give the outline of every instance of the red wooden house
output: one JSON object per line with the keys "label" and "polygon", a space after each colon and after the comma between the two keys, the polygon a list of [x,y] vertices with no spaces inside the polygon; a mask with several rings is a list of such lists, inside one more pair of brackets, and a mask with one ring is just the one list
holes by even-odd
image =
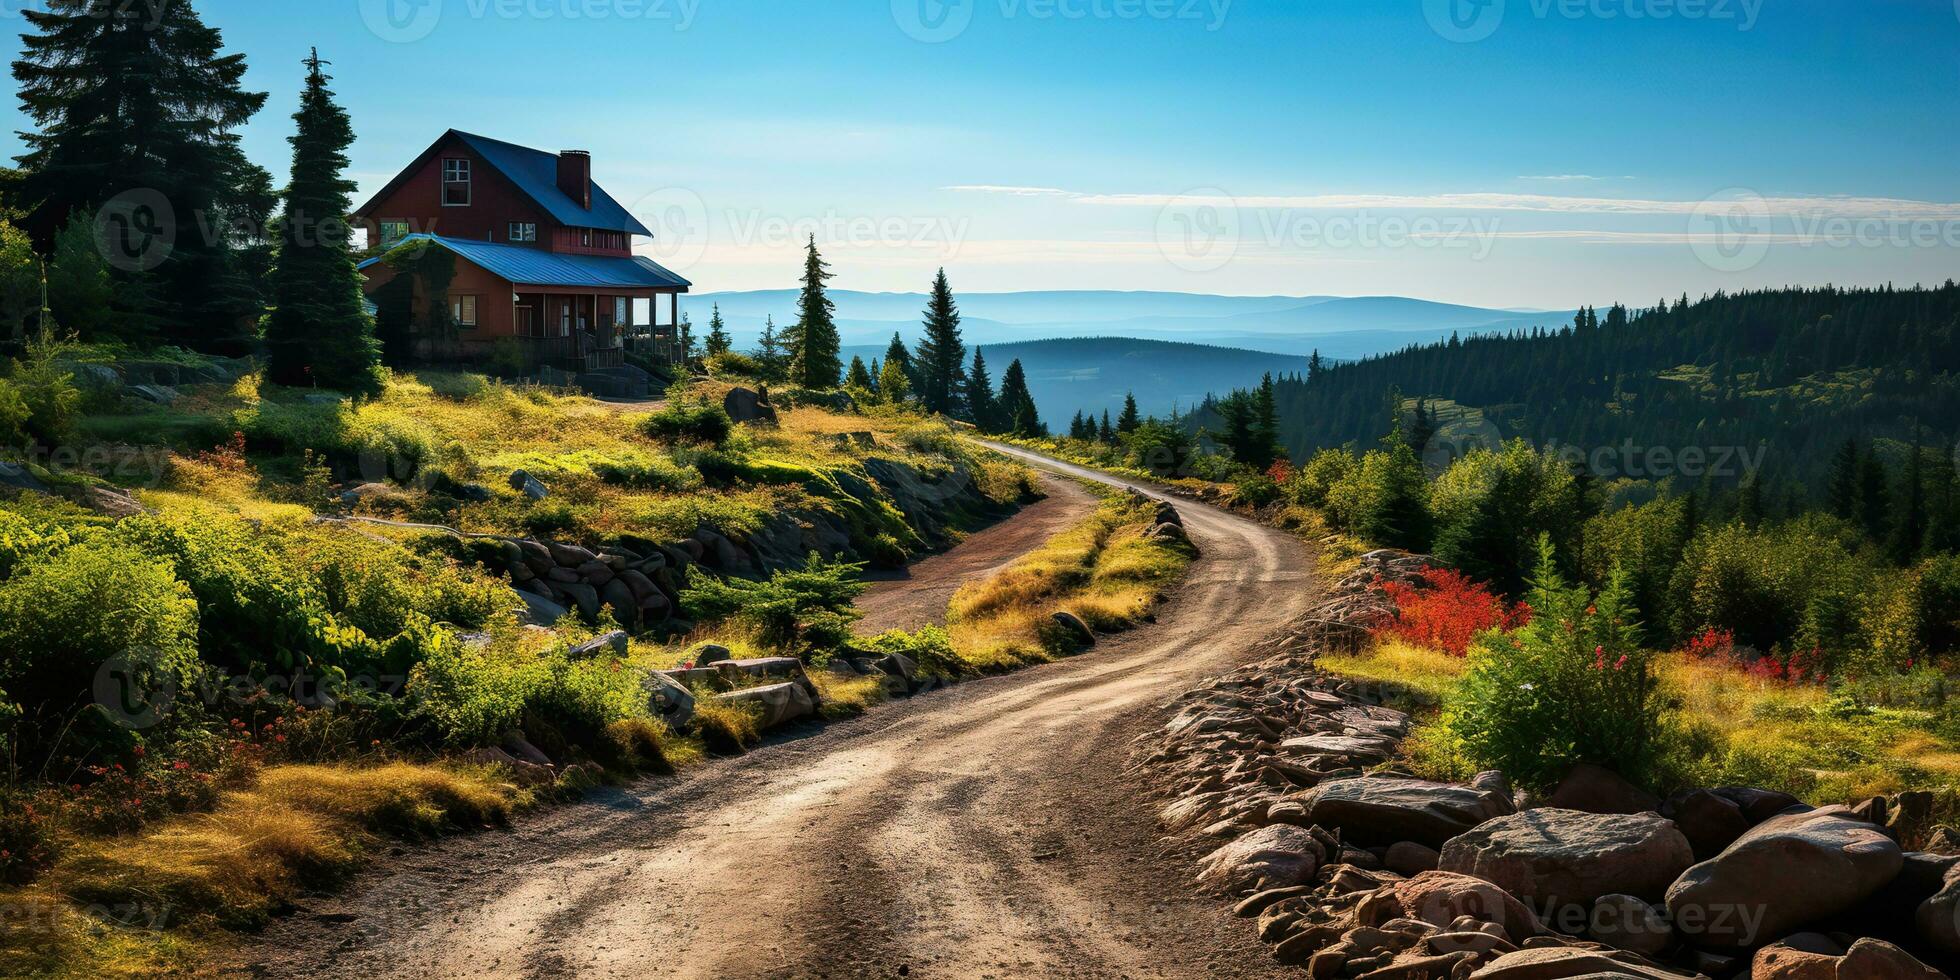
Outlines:
{"label": "red wooden house", "polygon": [[[515,344],[534,362],[582,372],[619,367],[629,345],[671,361],[678,356],[679,297],[692,284],[632,250],[633,238],[653,233],[592,180],[592,160],[584,150],[553,154],[450,129],[353,215],[385,255],[404,245],[445,249],[454,256],[454,275],[444,294],[455,330],[450,338],[417,337],[418,355],[476,359],[487,357],[499,345]],[[398,275],[394,265],[378,256],[360,264],[371,298]],[[430,291],[418,282],[413,289],[412,323],[429,324]]]}

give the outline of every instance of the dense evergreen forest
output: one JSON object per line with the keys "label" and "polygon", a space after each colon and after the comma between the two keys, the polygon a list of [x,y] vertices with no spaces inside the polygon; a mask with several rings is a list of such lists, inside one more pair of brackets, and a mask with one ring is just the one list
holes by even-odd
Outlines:
{"label": "dense evergreen forest", "polygon": [[[1574,323],[1559,329],[1459,338],[1346,364],[1315,366],[1275,383],[1283,444],[1294,460],[1343,443],[1372,447],[1396,417],[1386,406],[1397,400],[1409,414],[1419,405],[1418,431],[1440,424],[1454,439],[1469,434],[1526,438],[1539,446],[1622,446],[1713,451],[1734,447],[1761,456],[1760,480],[1823,503],[1832,456],[1849,440],[1952,447],[1960,424],[1960,287],[1950,280],[1940,288],[1784,289],[1716,295],[1643,309],[1582,310]],[[1192,428],[1221,429],[1217,399],[1187,422]],[[1710,483],[1734,485],[1741,475],[1710,473]],[[1642,473],[1594,473],[1606,479]]]}

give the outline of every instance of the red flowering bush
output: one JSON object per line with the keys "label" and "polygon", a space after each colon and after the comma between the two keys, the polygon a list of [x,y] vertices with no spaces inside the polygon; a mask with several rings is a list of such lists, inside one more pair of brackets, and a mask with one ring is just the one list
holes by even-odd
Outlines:
{"label": "red flowering bush", "polygon": [[39,806],[33,798],[0,788],[0,884],[13,885],[25,883],[51,862],[54,856],[54,833],[45,807]]}
{"label": "red flowering bush", "polygon": [[1431,587],[1424,589],[1397,582],[1386,583],[1383,588],[1397,608],[1397,617],[1383,627],[1382,632],[1415,645],[1441,650],[1457,656],[1465,655],[1476,635],[1491,629],[1511,631],[1530,622],[1531,609],[1525,602],[1510,608],[1486,587],[1453,570],[1430,568],[1423,572]]}
{"label": "red flowering bush", "polygon": [[1712,662],[1730,667],[1757,679],[1792,684],[1807,683],[1824,684],[1827,680],[1825,651],[1818,647],[1790,652],[1787,656],[1774,652],[1759,655],[1736,644],[1733,631],[1709,627],[1689,639],[1682,652],[1692,659]]}

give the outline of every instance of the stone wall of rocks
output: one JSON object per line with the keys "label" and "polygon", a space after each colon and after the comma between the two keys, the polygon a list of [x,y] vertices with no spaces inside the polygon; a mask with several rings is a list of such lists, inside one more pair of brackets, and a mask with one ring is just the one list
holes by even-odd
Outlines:
{"label": "stone wall of rocks", "polygon": [[1579,767],[1543,802],[1513,791],[1501,772],[1483,773],[1466,785],[1421,780],[1393,766],[1412,719],[1382,704],[1385,692],[1317,670],[1312,651],[1363,628],[1353,620],[1376,615],[1367,581],[1417,572],[1412,557],[1378,552],[1267,658],[1173,699],[1171,721],[1139,743],[1138,769],[1165,798],[1158,820],[1173,840],[1199,854],[1196,884],[1233,900],[1280,960],[1318,978],[1551,980],[1577,976],[1815,978],[1942,977],[1960,951],[1960,857],[1906,851],[1899,840],[1924,837],[1900,814],[1925,811],[1929,802],[1913,793],[1847,807],[1813,808],[1781,793],[1744,787],[1698,788],[1661,801],[1597,767]]}

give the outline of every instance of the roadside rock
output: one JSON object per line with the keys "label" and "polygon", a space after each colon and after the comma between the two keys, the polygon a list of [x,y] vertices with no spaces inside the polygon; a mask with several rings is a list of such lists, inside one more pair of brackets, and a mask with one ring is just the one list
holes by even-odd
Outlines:
{"label": "roadside rock", "polygon": [[1874,938],[1861,938],[1854,942],[1838,965],[1837,977],[1864,980],[1944,980],[1945,974],[1928,966],[1895,945]]}
{"label": "roadside rock", "polygon": [[704,667],[732,659],[732,650],[722,645],[709,643],[701,645],[694,652],[693,662],[696,667]]}
{"label": "roadside rock", "polygon": [[1052,613],[1052,619],[1063,628],[1066,633],[1079,643],[1086,647],[1094,647],[1096,640],[1095,635],[1086,622],[1074,613],[1064,610]]}
{"label": "roadside rock", "polygon": [[1706,860],[1720,853],[1747,831],[1752,823],[1734,800],[1704,788],[1674,794],[1662,807],[1662,814],[1672,819],[1691,845],[1697,860]]}
{"label": "roadside rock", "polygon": [[1914,920],[1919,937],[1938,950],[1949,953],[1960,953],[1960,865],[1954,865],[1947,870],[1936,893],[1922,902],[1915,911]]}
{"label": "roadside rock", "polygon": [[1234,894],[1295,886],[1311,881],[1325,855],[1325,848],[1309,831],[1302,828],[1276,824],[1257,829],[1214,851],[1201,861],[1197,882],[1206,890],[1221,894]]}
{"label": "roadside rock", "polygon": [[569,609],[563,605],[524,589],[518,589],[517,594],[525,603],[524,620],[532,625],[551,626],[570,613]]}
{"label": "roadside rock", "polygon": [[1439,868],[1441,856],[1435,849],[1410,841],[1402,841],[1388,847],[1382,859],[1383,866],[1389,871],[1412,877],[1426,871],[1433,871]]}
{"label": "roadside rock", "polygon": [[1705,947],[1745,948],[1812,922],[1849,910],[1881,889],[1900,872],[1904,859],[1898,846],[1873,825],[1852,818],[1842,806],[1774,817],[1751,829],[1717,857],[1689,868],[1668,890],[1665,904],[1678,929]]}
{"label": "roadside rock", "polygon": [[1601,896],[1594,902],[1588,922],[1588,934],[1597,941],[1656,959],[1673,947],[1675,939],[1672,927],[1664,915],[1646,902],[1632,895],[1614,894]]}
{"label": "roadside rock", "polygon": [[648,708],[655,716],[664,720],[671,730],[678,731],[686,726],[694,715],[696,699],[688,688],[678,683],[664,672],[649,670],[640,684],[648,699]]}
{"label": "roadside rock", "polygon": [[1693,863],[1692,848],[1672,822],[1656,814],[1603,815],[1546,807],[1493,818],[1448,841],[1442,850],[1439,870],[1474,876],[1495,883],[1537,907],[1589,906],[1601,896],[1618,893],[1659,901],[1672,882]]}
{"label": "roadside rock", "polygon": [[1658,798],[1634,785],[1616,773],[1593,764],[1581,763],[1572,768],[1553,791],[1548,802],[1551,807],[1597,814],[1628,814],[1659,811],[1661,802]]}
{"label": "roadside rock", "polygon": [[750,703],[760,705],[762,709],[761,726],[766,729],[772,729],[791,722],[814,716],[816,712],[816,704],[803,686],[792,681],[740,690],[716,695],[717,700],[733,703]]}
{"label": "roadside rock", "polygon": [[1340,828],[1351,839],[1365,843],[1390,844],[1408,840],[1439,850],[1446,842],[1485,821],[1510,811],[1509,801],[1470,787],[1397,777],[1335,779],[1321,784],[1307,796],[1309,822]]}
{"label": "roadside rock", "polygon": [[0,461],[0,489],[13,491],[28,490],[44,493],[48,493],[48,488],[23,465],[16,463]]}
{"label": "roadside rock", "polygon": [[1469,975],[1474,980],[1561,980],[1565,978],[1596,977],[1635,978],[1639,980],[1672,980],[1693,976],[1664,969],[1630,957],[1622,959],[1613,954],[1584,948],[1554,946],[1522,950],[1502,955]]}
{"label": "roadside rock", "polygon": [[625,656],[629,646],[629,638],[627,632],[615,630],[600,635],[582,643],[572,646],[568,651],[568,656],[575,660],[589,659],[609,652],[617,656]]}
{"label": "roadside rock", "polygon": [[1542,931],[1536,915],[1518,899],[1494,884],[1474,877],[1442,871],[1430,871],[1385,887],[1372,895],[1356,909],[1361,924],[1377,924],[1398,918],[1416,919],[1440,928],[1455,928],[1456,921],[1465,917],[1500,928],[1511,941],[1519,942]]}

